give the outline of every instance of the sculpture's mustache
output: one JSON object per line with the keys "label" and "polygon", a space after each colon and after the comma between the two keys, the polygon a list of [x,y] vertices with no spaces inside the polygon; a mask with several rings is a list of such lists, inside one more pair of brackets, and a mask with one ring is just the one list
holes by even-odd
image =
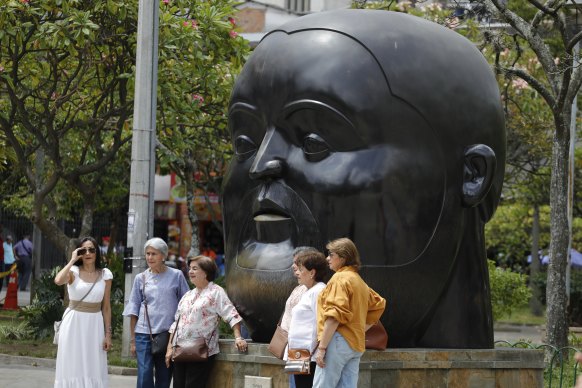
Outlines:
{"label": "sculpture's mustache", "polygon": [[236,218],[232,222],[241,227],[241,232],[236,236],[231,236],[237,239],[228,245],[236,248],[236,262],[241,268],[268,270],[279,270],[288,269],[292,262],[292,252],[295,247],[307,245],[322,248],[321,236],[314,217],[307,203],[291,188],[281,181],[265,182],[249,190],[237,205],[239,210],[236,214]]}

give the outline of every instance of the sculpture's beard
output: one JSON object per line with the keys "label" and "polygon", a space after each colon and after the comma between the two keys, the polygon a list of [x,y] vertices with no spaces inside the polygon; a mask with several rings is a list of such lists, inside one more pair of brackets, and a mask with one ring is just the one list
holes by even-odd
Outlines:
{"label": "sculpture's beard", "polygon": [[[317,224],[308,206],[298,194],[287,186],[279,182],[270,182],[249,191],[237,204],[225,203],[225,217],[230,216],[226,226],[233,228],[226,234],[227,288],[230,297],[245,320],[254,341],[269,342],[288,296],[297,283],[291,269],[294,248],[301,246],[312,246],[318,249],[323,249],[323,244]],[[229,210],[228,205],[237,207]]]}

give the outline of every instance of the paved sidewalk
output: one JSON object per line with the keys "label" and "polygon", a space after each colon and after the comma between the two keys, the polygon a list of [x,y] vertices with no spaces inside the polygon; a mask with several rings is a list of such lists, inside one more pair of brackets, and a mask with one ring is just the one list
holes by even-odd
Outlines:
{"label": "paved sidewalk", "polygon": [[[55,360],[51,359],[44,359],[4,355],[0,354],[0,379],[2,388],[26,388],[35,387],[39,388],[50,387],[54,386],[55,368]],[[131,368],[109,367],[109,388],[123,388],[135,386],[137,379],[135,375],[135,369]]]}
{"label": "paved sidewalk", "polygon": [[521,341],[530,342],[538,345],[542,344],[542,326],[526,325],[500,324],[495,324],[494,329],[494,341],[506,341],[512,344]]}

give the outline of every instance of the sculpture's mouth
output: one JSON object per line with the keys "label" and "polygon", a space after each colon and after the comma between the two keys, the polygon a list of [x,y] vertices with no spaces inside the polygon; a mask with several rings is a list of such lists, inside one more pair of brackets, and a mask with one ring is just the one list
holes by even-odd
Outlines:
{"label": "sculpture's mouth", "polygon": [[247,212],[247,216],[242,218],[241,232],[238,239],[237,264],[243,268],[261,270],[287,270],[291,267],[294,248],[298,246],[319,246],[319,231],[310,209],[297,193],[287,186],[278,182],[271,182],[256,189],[249,198],[248,205],[242,205],[240,211]]}
{"label": "sculpture's mouth", "polygon": [[254,220],[259,223],[262,222],[274,222],[281,221],[290,220],[290,217],[288,217],[276,214],[259,214],[254,216]]}
{"label": "sculpture's mouth", "polygon": [[278,214],[268,213],[263,213],[254,216],[253,218],[255,225],[255,235],[257,242],[268,243],[279,243],[292,237],[294,229],[294,223],[292,218]]}

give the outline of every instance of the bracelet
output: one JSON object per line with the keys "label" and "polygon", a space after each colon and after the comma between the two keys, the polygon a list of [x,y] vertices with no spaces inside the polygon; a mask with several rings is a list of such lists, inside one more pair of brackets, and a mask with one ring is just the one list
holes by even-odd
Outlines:
{"label": "bracelet", "polygon": [[237,337],[236,336],[235,341],[238,340],[244,340],[244,338],[242,337]]}
{"label": "bracelet", "polygon": [[327,347],[320,347],[322,346],[318,347],[319,350],[326,351]]}

